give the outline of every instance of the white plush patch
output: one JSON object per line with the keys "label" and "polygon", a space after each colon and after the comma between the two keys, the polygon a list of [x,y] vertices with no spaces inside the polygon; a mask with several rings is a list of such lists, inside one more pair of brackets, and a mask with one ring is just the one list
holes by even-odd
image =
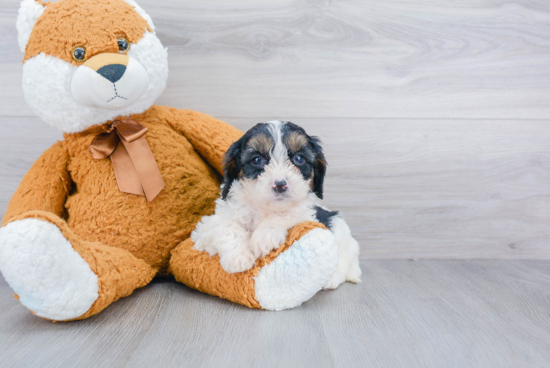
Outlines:
{"label": "white plush patch", "polygon": [[45,11],[45,7],[40,4],[34,0],[23,0],[20,5],[18,13],[18,17],[16,23],[16,28],[18,32],[18,42],[21,52],[25,53],[26,49],[32,30],[38,19]]}
{"label": "white plush patch", "polygon": [[262,308],[277,311],[296,307],[308,300],[319,291],[337,270],[338,262],[338,248],[335,238],[329,230],[319,229],[314,229],[297,241],[287,250],[281,254],[272,262],[260,270],[255,280],[255,288],[256,298]]}
{"label": "white plush patch", "polygon": [[13,222],[0,229],[0,270],[10,286],[18,295],[22,304],[39,316],[54,320],[69,320],[80,316],[87,312],[98,297],[98,278],[84,260],[64,237],[58,227],[48,222],[35,219],[26,219]]}
{"label": "white plush patch", "polygon": [[154,31],[155,29],[152,19],[134,0],[123,0],[127,3],[132,6],[133,6],[137,13],[145,19],[151,29]]}
{"label": "white plush patch", "polygon": [[136,44],[132,44],[128,55],[143,66],[149,77],[149,84],[145,92],[133,104],[117,109],[111,109],[85,106],[77,103],[73,97],[71,90],[72,79],[78,67],[60,59],[42,53],[26,61],[23,67],[23,90],[27,102],[37,115],[52,126],[66,133],[72,133],[84,130],[94,125],[101,124],[117,117],[140,113],[149,109],[164,90],[168,76],[168,66],[166,50],[154,33],[146,31],[143,38]]}

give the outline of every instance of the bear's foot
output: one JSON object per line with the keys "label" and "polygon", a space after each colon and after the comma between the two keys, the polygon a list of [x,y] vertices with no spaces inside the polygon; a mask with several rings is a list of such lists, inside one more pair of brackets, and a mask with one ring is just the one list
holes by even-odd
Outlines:
{"label": "bear's foot", "polygon": [[0,270],[8,283],[18,296],[21,303],[38,316],[48,319],[61,321],[78,318],[87,312],[98,298],[98,277],[91,269],[87,262],[74,250],[71,244],[63,235],[58,227],[52,223],[36,219],[28,218],[10,223],[0,229]]}
{"label": "bear's foot", "polygon": [[281,310],[296,307],[312,297],[328,282],[337,270],[339,259],[338,245],[333,234],[320,223],[312,222],[304,222],[291,229],[284,244],[258,260],[253,268],[244,272],[228,274],[220,265],[218,255],[210,257],[207,252],[195,249],[192,240],[188,238],[171,252],[170,271],[177,280],[195,289],[253,308],[272,310]]}
{"label": "bear's foot", "polygon": [[294,242],[292,246],[260,270],[255,279],[255,292],[256,298],[262,308],[277,311],[297,307],[314,296],[332,277],[338,266],[338,248],[333,233],[326,229],[315,228]]}

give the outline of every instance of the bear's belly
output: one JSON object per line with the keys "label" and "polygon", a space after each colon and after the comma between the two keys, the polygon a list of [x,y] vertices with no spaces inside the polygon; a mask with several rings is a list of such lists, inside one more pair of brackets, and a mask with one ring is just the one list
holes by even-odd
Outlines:
{"label": "bear's belly", "polygon": [[[125,249],[163,273],[166,268],[171,250],[188,237],[203,215],[208,215],[214,212],[214,201],[219,195],[219,183],[216,173],[194,150],[186,138],[166,127],[149,127],[149,132],[146,137],[157,162],[166,186],[153,201],[148,203],[145,197],[121,192],[118,188],[110,159],[93,160],[87,150],[81,150],[72,157],[68,168],[75,184],[67,202],[68,224],[83,239]],[[82,146],[87,148],[88,142]]]}

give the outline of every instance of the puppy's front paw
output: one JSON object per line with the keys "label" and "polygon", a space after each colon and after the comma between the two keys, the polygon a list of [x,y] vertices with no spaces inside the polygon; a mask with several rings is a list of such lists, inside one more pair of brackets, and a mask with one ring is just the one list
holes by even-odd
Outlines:
{"label": "puppy's front paw", "polygon": [[285,242],[287,235],[287,231],[283,229],[279,228],[269,227],[260,227],[253,232],[250,243],[252,251],[257,258],[262,257],[268,254],[272,250],[277,248]]}
{"label": "puppy's front paw", "polygon": [[254,266],[256,258],[250,251],[246,250],[237,251],[227,252],[220,254],[220,263],[223,269],[228,273],[235,273],[242,272],[248,270]]}

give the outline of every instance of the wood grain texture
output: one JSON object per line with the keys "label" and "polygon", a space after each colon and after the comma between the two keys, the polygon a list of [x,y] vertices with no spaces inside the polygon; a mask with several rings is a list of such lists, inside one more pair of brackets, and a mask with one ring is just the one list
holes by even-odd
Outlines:
{"label": "wood grain texture", "polygon": [[[0,275],[0,367],[188,367],[550,367],[550,261],[437,261],[371,260],[375,258],[419,258],[550,259],[550,32],[550,3],[544,0],[384,1],[341,0],[216,1],[137,0],[155,21],[160,39],[169,48],[170,80],[158,103],[203,111],[245,130],[257,122],[274,119],[289,119],[324,139],[329,165],[324,204],[343,212],[361,246],[363,280],[361,285],[346,284],[335,291],[320,293],[299,308],[279,313],[253,310],[197,292],[170,280],[159,280],[110,306],[106,311],[86,321],[53,324],[33,316],[12,297],[13,293]],[[15,28],[18,1],[0,1],[0,217],[19,182],[36,158],[62,135],[39,120],[25,103],[21,87],[22,69]]]}
{"label": "wood grain texture", "polygon": [[33,316],[11,296],[11,291],[0,276],[0,366],[5,367],[241,367],[395,367],[499,367],[546,367],[550,364],[550,263],[546,261],[361,261],[365,281],[359,285],[346,284],[334,291],[323,291],[295,310],[272,312],[253,310],[191,290],[170,280],[158,281],[117,302],[100,314],[84,321],[54,324]]}
{"label": "wood grain texture", "polygon": [[[439,120],[347,119],[289,119],[304,127],[308,133],[319,136],[323,140],[329,166],[326,178],[325,205],[342,212],[361,246],[361,257],[366,258],[451,258],[550,259],[550,131],[548,121]],[[255,123],[272,117],[266,116],[263,120],[226,118],[225,120],[242,129],[246,129]]]}
{"label": "wood grain texture", "polygon": [[[360,244],[362,258],[550,259],[550,136],[549,121],[438,120],[350,119],[320,119],[288,118],[323,139],[329,167],[326,179],[325,204],[343,213]],[[35,118],[5,117],[0,119],[7,132],[0,137],[0,217],[4,214],[9,199],[34,160],[62,135]],[[275,117],[267,116],[261,118],[221,118],[245,131],[256,123]]]}
{"label": "wood grain texture", "polygon": [[[387,2],[331,1],[224,2],[172,1],[139,1],[156,22],[158,34],[170,51],[171,78],[159,103],[204,111],[245,129],[262,120],[289,119],[324,139],[330,166],[326,188],[326,204],[343,212],[362,247],[362,258],[451,258],[550,259],[550,144],[549,111],[550,81],[550,3],[542,1],[514,1],[494,0],[450,2],[392,0]],[[62,135],[39,121],[25,103],[21,89],[21,55],[16,44],[15,20],[18,3],[0,0],[0,126],[0,217],[4,212],[10,197],[34,160],[57,139]],[[403,116],[399,119],[368,118],[378,116]]]}
{"label": "wood grain texture", "polygon": [[[154,19],[159,37],[169,49],[171,74],[168,88],[160,100],[162,104],[189,108],[220,116],[242,116],[253,117],[269,115],[306,117],[486,118],[548,118],[550,111],[550,2],[543,0],[422,1],[398,0],[367,2],[359,0],[332,1],[328,0],[213,1],[143,0],[139,3]],[[0,111],[9,116],[33,115],[23,101],[20,85],[22,57],[16,45],[15,20],[18,1],[3,0],[0,5],[0,47],[0,79],[4,88],[11,92],[0,99]]]}

